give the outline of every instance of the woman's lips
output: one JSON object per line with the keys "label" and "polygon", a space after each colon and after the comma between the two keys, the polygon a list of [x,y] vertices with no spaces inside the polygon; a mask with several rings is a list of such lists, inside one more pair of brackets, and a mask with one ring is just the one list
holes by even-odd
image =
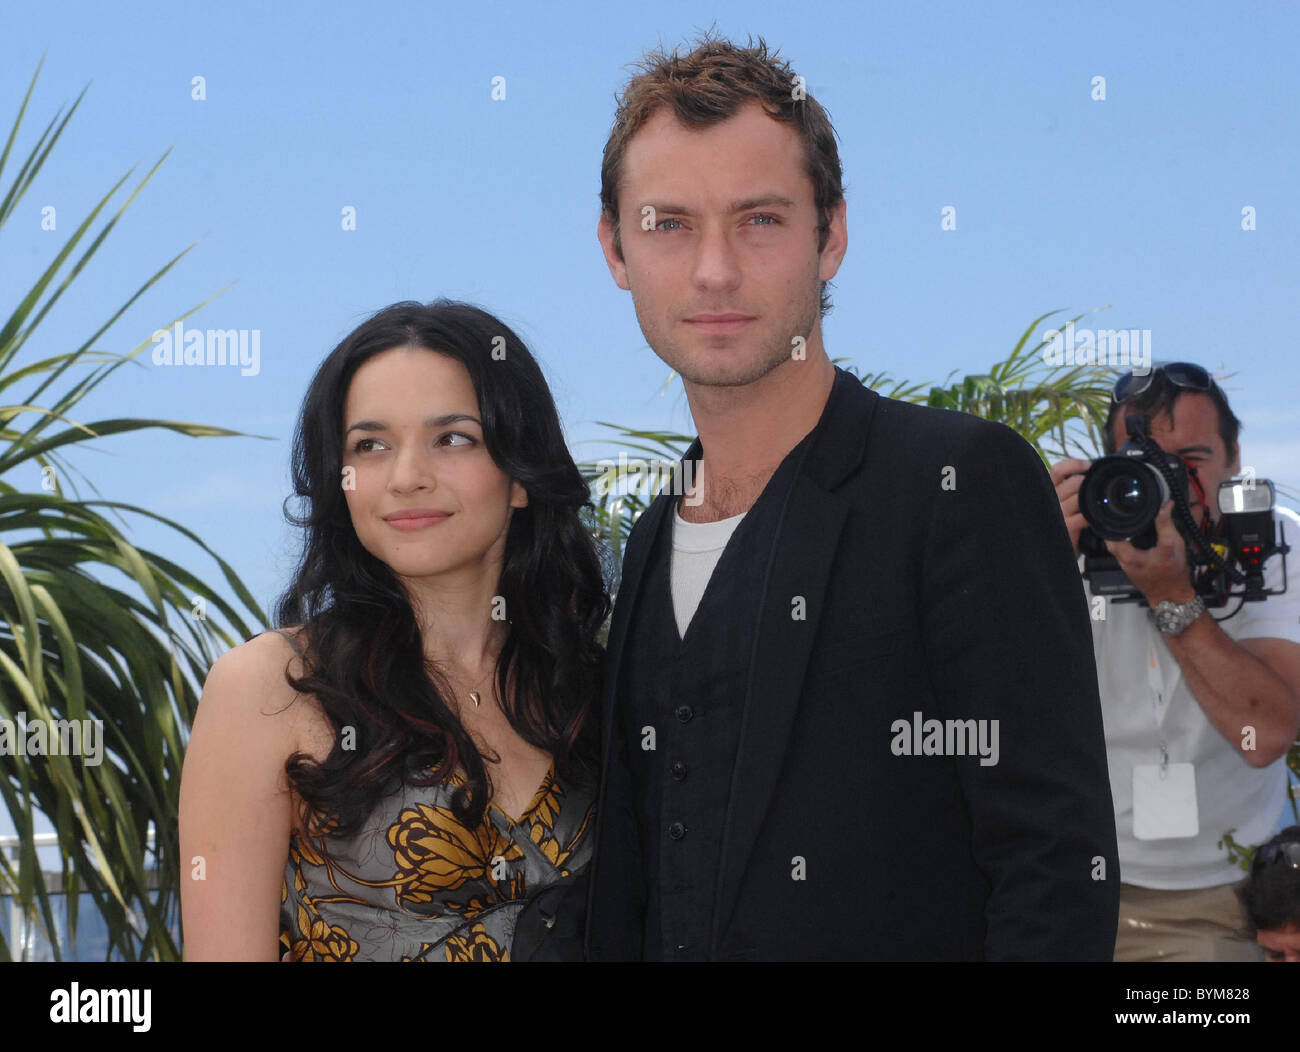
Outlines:
{"label": "woman's lips", "polygon": [[440,523],[450,517],[450,513],[437,513],[437,514],[391,518],[384,520],[394,528],[406,532],[422,529]]}

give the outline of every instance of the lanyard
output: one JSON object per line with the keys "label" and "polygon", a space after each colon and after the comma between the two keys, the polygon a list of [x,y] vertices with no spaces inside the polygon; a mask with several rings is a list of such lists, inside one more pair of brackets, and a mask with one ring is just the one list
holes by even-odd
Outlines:
{"label": "lanyard", "polygon": [[1157,649],[1159,641],[1151,638],[1148,643],[1147,666],[1147,680],[1152,702],[1152,712],[1158,735],[1160,754],[1161,778],[1166,777],[1169,760],[1168,747],[1163,726],[1163,721],[1168,709],[1168,704],[1181,675],[1181,668],[1175,665],[1173,684],[1166,684]]}

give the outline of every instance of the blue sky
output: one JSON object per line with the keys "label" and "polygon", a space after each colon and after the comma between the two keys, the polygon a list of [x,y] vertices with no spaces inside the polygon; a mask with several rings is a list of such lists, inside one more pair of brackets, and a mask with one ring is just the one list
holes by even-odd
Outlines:
{"label": "blue sky", "polygon": [[[105,496],[149,507],[193,529],[232,563],[265,608],[286,584],[297,542],[281,517],[293,416],[316,364],[364,316],[397,299],[467,298],[493,311],[519,331],[546,369],[576,459],[601,455],[599,420],[692,431],[684,396],[640,335],[629,295],[612,284],[595,239],[600,156],[626,69],[649,45],[683,43],[711,24],[733,39],[760,33],[790,59],[837,126],[847,185],[850,243],[825,329],[830,355],[917,381],[982,370],[1004,355],[1031,319],[1053,308],[1106,309],[1098,324],[1150,329],[1156,359],[1190,359],[1234,376],[1225,385],[1244,426],[1243,463],[1300,491],[1300,371],[1294,349],[1300,251],[1300,77],[1294,55],[1300,8],[1283,4],[1097,3],[1046,10],[1019,4],[746,3],[606,5],[376,3],[324,9],[315,4],[7,4],[0,8],[0,113],[7,128],[42,53],[47,58],[17,151],[23,156],[52,114],[90,82],[89,93],[35,187],[0,234],[0,317],[5,315],[97,199],[134,164],[143,173],[170,147],[172,154],[26,351],[29,358],[77,346],[161,264],[195,240],[199,245],[100,342],[126,352],[170,320],[234,282],[189,325],[261,331],[260,373],[128,366],[81,406],[81,421],[124,415],[192,420],[264,435],[271,439],[192,439],[160,431],[102,441],[73,459]],[[166,530],[135,520],[132,538],[210,578],[213,565]],[[940,230],[940,209],[957,208],[957,230]],[[57,231],[41,230],[43,207],[56,207]],[[340,228],[343,207],[357,209],[356,231]],[[1106,77],[1106,100],[1091,98],[1093,77]],[[206,100],[191,98],[193,77],[205,77]],[[1245,206],[1255,208],[1257,229],[1241,229]],[[505,77],[505,100],[490,97],[496,76]]]}

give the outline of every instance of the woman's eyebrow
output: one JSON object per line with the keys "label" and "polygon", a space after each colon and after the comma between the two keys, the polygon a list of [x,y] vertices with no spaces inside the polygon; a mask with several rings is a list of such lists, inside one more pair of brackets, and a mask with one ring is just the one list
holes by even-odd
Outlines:
{"label": "woman's eyebrow", "polygon": [[[424,421],[424,426],[431,429],[445,426],[452,423],[467,421],[482,425],[478,418],[470,414],[458,413],[450,413],[429,418]],[[375,420],[361,420],[349,426],[345,432],[345,436],[353,431],[383,431],[389,429],[386,422]]]}

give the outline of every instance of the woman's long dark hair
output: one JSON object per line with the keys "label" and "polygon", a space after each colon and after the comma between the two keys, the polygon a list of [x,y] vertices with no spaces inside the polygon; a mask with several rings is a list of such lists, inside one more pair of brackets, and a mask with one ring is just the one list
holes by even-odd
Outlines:
{"label": "woman's long dark hair", "polygon": [[579,514],[591,496],[565,444],[554,402],[538,364],[515,333],[493,315],[470,305],[441,299],[431,304],[400,302],[378,312],[347,336],[321,364],[304,399],[294,439],[292,474],[295,493],[307,506],[299,516],[284,508],[287,520],[307,531],[295,577],[275,609],[276,625],[303,625],[307,659],[303,678],[285,674],[294,690],[315,695],[335,730],[355,728],[355,742],[338,741],[322,763],[299,751],[286,762],[286,774],[308,807],[314,827],[340,837],[354,832],[383,797],[402,784],[425,785],[448,781],[460,766],[466,778],[451,800],[455,816],[472,828],[481,822],[492,791],[482,757],[439,691],[440,671],[426,660],[421,633],[407,591],[391,569],[364,549],[355,532],[342,487],[343,409],[350,382],[360,366],[378,353],[400,347],[425,348],[463,363],[476,390],[486,449],[500,469],[527,490],[528,503],[511,514],[498,590],[510,622],[494,677],[506,716],[523,739],[555,755],[557,771],[577,785],[593,786],[598,773],[599,712],[603,653],[597,638],[610,607],[598,551]]}

